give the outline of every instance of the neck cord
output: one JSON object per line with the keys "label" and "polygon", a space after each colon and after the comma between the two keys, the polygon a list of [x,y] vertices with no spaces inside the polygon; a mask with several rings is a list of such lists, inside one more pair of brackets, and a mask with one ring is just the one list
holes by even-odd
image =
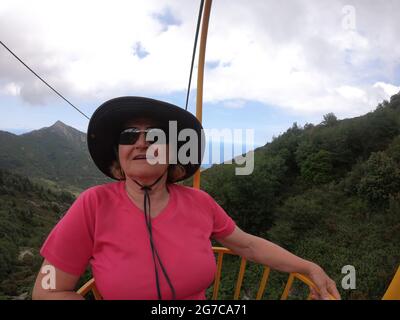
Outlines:
{"label": "neck cord", "polygon": [[[165,268],[160,258],[157,250],[154,243],[152,232],[151,216],[150,215],[151,211],[150,202],[150,197],[149,193],[154,185],[158,183],[164,175],[164,173],[150,185],[144,185],[133,179],[133,180],[144,192],[144,209],[146,224],[148,231],[154,266],[155,271],[156,285],[158,297],[159,300],[162,300],[161,290],[160,289],[159,276],[157,267],[156,258],[157,258],[160,266],[170,288],[172,293],[172,299],[175,300],[176,298],[175,290],[172,284]],[[147,203],[148,205],[148,211],[147,208]]]}

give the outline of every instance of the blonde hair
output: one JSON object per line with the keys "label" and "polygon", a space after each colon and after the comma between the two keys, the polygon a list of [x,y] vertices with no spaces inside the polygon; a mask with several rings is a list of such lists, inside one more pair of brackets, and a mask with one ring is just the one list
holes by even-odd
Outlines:
{"label": "blonde hair", "polygon": [[[179,164],[175,164],[173,165],[169,165],[168,168],[167,179],[167,183],[171,183],[175,182],[179,180],[185,176],[186,172],[185,168],[181,165]],[[126,180],[126,177],[124,172],[120,164],[118,159],[117,159],[112,162],[112,163],[110,167],[110,172],[112,176],[118,180]]]}

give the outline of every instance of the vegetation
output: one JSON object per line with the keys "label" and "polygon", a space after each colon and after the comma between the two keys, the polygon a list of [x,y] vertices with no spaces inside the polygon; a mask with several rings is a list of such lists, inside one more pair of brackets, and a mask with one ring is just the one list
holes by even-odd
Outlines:
{"label": "vegetation", "polygon": [[[302,129],[296,123],[283,134],[255,152],[255,170],[251,176],[234,176],[234,166],[217,165],[205,171],[202,176],[202,188],[211,193],[233,218],[242,229],[274,241],[298,255],[317,262],[335,279],[343,297],[347,299],[381,299],[400,262],[400,252],[398,245],[400,238],[400,95],[395,95],[390,101],[379,105],[375,111],[354,119],[337,120],[334,114],[327,114],[319,125],[306,124]],[[342,269],[346,265],[353,265],[356,269],[356,290],[341,290]],[[254,297],[262,273],[249,270],[246,274],[243,293]],[[288,275],[278,275],[270,281],[265,298],[279,298]],[[232,271],[226,274],[221,290],[230,293],[220,298],[232,298],[234,285]],[[228,258],[226,270],[235,270]]]}
{"label": "vegetation", "polygon": [[48,234],[75,198],[69,192],[56,192],[34,183],[27,178],[0,169],[0,300],[22,295],[29,296],[37,273],[43,259],[39,256],[39,250]]}

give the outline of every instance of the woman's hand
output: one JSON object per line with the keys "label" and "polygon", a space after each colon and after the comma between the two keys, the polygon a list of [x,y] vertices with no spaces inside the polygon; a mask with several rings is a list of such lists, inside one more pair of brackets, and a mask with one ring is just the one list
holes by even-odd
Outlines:
{"label": "woman's hand", "polygon": [[336,283],[326,274],[322,268],[315,264],[311,263],[308,273],[306,275],[314,282],[318,289],[318,291],[311,287],[311,299],[316,300],[329,300],[331,299],[330,295],[334,297],[335,299],[340,300],[341,298],[336,286]]}

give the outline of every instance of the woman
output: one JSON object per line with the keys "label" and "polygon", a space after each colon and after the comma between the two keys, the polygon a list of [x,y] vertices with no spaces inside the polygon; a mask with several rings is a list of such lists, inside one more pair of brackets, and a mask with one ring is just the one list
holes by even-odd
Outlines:
{"label": "woman", "polygon": [[[40,251],[44,259],[43,268],[54,271],[55,278],[54,287],[43,285],[46,273],[39,272],[32,295],[33,299],[84,299],[74,291],[77,281],[89,263],[98,288],[104,299],[205,299],[205,290],[212,284],[216,268],[210,238],[216,239],[219,243],[251,261],[268,265],[275,269],[286,272],[298,272],[309,276],[318,286],[320,293],[313,292],[315,298],[328,299],[328,293],[339,299],[340,297],[335,284],[318,265],[300,258],[266,240],[242,231],[218,204],[204,191],[178,185],[173,183],[191,177],[200,166],[203,151],[201,147],[202,126],[194,116],[181,108],[161,101],[139,97],[120,97],[106,102],[98,108],[91,118],[88,129],[88,149],[95,163],[104,174],[120,181],[90,188],[81,194],[50,234]],[[171,131],[175,123],[178,134],[191,130],[197,137],[192,141],[179,141],[179,136]],[[189,145],[194,156],[183,159],[187,152],[179,153]]]}

